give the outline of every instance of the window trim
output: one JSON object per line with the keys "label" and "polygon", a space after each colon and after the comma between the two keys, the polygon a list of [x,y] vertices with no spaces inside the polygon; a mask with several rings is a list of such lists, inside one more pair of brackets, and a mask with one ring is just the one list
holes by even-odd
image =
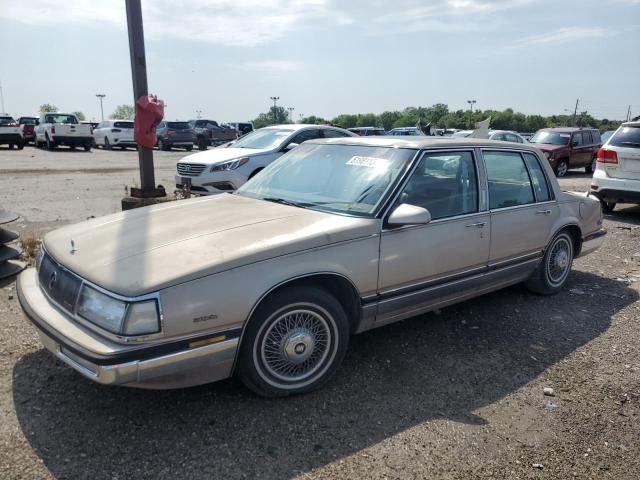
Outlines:
{"label": "window trim", "polygon": [[434,153],[461,152],[465,152],[470,153],[476,173],[476,181],[478,198],[477,211],[472,213],[468,213],[436,219],[428,224],[438,223],[455,219],[488,213],[488,204],[483,201],[483,186],[486,182],[486,176],[484,173],[484,164],[479,162],[478,150],[477,147],[446,147],[440,148],[418,149],[416,153],[403,177],[397,186],[395,192],[389,198],[386,205],[381,208],[382,232],[386,232],[426,226],[426,225],[409,225],[400,227],[389,228],[386,223],[388,218],[397,204],[399,198],[418,166],[420,162],[425,155]]}

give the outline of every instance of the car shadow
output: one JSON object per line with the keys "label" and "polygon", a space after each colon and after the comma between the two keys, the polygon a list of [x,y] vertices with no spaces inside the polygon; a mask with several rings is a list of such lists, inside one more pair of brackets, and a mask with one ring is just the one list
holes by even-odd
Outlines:
{"label": "car shadow", "polygon": [[22,357],[13,368],[14,402],[20,426],[32,449],[57,478],[288,478],[328,464],[377,443],[407,429],[436,419],[482,425],[487,421],[472,412],[509,395],[608,329],[613,315],[638,299],[638,294],[624,284],[589,273],[574,271],[566,289],[554,297],[535,296],[519,285],[442,310],[352,337],[349,353],[336,378],[317,393],[282,399],[265,399],[254,396],[233,380],[177,391],[150,391],[101,386],[83,378],[42,350]]}

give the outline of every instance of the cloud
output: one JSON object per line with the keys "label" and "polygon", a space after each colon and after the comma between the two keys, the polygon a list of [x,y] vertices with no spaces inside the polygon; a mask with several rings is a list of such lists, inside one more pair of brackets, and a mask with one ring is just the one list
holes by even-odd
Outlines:
{"label": "cloud", "polygon": [[568,27],[566,28],[560,28],[554,31],[542,34],[525,37],[517,40],[513,44],[514,47],[518,47],[536,45],[548,45],[564,43],[580,40],[599,38],[603,38],[609,35],[603,28],[597,27],[586,28],[584,27]]}

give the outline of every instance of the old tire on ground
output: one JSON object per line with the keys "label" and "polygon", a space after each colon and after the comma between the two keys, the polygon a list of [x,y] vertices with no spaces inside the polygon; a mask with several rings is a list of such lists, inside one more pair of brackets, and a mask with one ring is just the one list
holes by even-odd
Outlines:
{"label": "old tire on ground", "polygon": [[564,286],[571,270],[574,254],[575,244],[574,239],[568,230],[563,230],[556,235],[550,243],[541,262],[531,276],[525,283],[526,287],[533,292],[543,295],[552,295],[558,293]]}
{"label": "old tire on ground", "polygon": [[568,162],[565,158],[560,160],[559,159],[554,170],[557,177],[563,177],[567,174],[569,167]]}
{"label": "old tire on ground", "polygon": [[600,201],[602,210],[605,213],[612,213],[616,206],[616,202],[610,202],[603,200]]}
{"label": "old tire on ground", "polygon": [[237,372],[240,378],[247,387],[259,395],[270,397],[285,396],[310,392],[321,387],[335,374],[346,353],[349,340],[349,324],[344,309],[334,296],[323,289],[309,286],[297,286],[278,291],[266,298],[255,311],[245,329],[238,359]]}

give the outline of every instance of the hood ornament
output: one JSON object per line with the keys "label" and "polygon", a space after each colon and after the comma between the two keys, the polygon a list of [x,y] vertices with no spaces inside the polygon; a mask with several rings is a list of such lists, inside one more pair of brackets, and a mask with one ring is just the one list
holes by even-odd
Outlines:
{"label": "hood ornament", "polygon": [[70,239],[70,246],[71,244],[70,254],[74,254],[77,250],[75,247],[75,243],[73,239]]}

